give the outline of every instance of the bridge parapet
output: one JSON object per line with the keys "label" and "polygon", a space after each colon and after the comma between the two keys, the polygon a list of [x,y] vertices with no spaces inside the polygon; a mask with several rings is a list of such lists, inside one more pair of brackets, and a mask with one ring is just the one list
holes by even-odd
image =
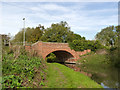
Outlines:
{"label": "bridge parapet", "polygon": [[50,43],[52,42],[46,43],[48,42],[43,42],[42,45],[42,47],[55,48],[55,49],[58,48],[62,49],[63,48],[69,48],[68,45],[68,43],[52,43],[54,42]]}

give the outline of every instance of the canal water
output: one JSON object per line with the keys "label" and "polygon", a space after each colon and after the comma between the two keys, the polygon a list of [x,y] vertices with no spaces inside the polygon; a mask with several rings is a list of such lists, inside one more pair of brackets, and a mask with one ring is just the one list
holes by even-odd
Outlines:
{"label": "canal water", "polygon": [[[119,88],[120,90],[120,70],[119,70],[115,68],[109,68],[105,70],[107,71],[104,71],[104,73],[99,72],[101,73],[96,73],[92,71],[91,70],[91,74],[90,72],[88,73],[89,72],[84,72],[84,70],[81,70],[80,66],[81,68],[81,65],[75,64],[66,64],[64,65],[75,70],[76,71],[83,73],[83,74],[88,76],[93,80],[97,82],[97,83],[101,85],[105,88]],[[116,89],[111,89],[114,90]]]}

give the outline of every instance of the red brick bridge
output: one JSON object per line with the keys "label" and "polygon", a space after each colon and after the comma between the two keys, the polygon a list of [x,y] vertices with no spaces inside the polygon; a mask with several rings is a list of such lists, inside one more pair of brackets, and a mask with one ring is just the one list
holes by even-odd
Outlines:
{"label": "red brick bridge", "polygon": [[36,55],[42,56],[43,60],[44,59],[48,56],[49,56],[50,53],[54,53],[56,55],[57,59],[61,61],[62,62],[73,62],[78,61],[76,60],[81,58],[78,56],[85,54],[89,52],[91,52],[91,50],[77,51],[71,50],[68,43],[61,43],[47,42],[46,42],[39,41],[35,43],[30,46],[28,45],[25,46],[25,49],[29,51],[29,50],[33,50],[38,54]]}

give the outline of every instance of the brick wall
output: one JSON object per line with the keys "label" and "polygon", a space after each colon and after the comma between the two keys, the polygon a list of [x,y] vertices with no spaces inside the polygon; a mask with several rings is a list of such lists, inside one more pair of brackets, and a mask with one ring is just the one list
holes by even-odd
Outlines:
{"label": "brick wall", "polygon": [[62,51],[69,52],[73,57],[75,62],[77,59],[80,59],[79,55],[83,55],[89,52],[91,52],[91,50],[77,51],[77,52],[73,50],[71,50],[68,44],[69,43],[59,43],[45,42],[39,41],[30,46],[25,46],[26,50],[30,51],[29,50],[31,49],[36,51],[38,55],[42,56],[44,60],[46,56],[51,53],[57,51]]}

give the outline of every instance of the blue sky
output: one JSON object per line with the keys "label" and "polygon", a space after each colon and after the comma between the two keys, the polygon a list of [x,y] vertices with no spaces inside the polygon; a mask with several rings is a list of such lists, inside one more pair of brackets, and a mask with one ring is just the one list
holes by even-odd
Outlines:
{"label": "blue sky", "polygon": [[87,38],[88,39],[92,40],[96,34],[96,33],[102,31],[100,30],[108,26],[114,25],[118,25],[118,2],[1,2],[0,7],[2,7],[0,16],[2,20],[1,29],[0,33],[5,34],[11,33],[11,35],[14,35],[21,30],[22,27],[23,29],[23,17],[27,18],[26,19],[26,27],[34,27],[38,26],[38,24],[44,25],[46,27],[44,28],[50,27],[52,23],[58,23],[61,21],[66,21],[69,25],[71,27],[71,31]]}

